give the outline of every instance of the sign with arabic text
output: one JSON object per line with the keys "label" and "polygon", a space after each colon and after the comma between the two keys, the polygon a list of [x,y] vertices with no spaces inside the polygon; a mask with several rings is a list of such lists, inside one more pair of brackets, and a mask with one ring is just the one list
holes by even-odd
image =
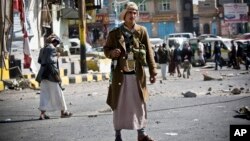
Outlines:
{"label": "sign with arabic text", "polygon": [[246,3],[228,3],[230,4],[226,4],[222,5],[224,6],[224,21],[227,23],[241,23],[248,22],[248,11],[249,11],[248,7]]}

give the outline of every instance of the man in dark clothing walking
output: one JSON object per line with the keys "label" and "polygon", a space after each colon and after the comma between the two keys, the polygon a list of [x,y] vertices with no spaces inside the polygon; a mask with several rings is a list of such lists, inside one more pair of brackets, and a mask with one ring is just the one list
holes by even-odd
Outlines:
{"label": "man in dark clothing walking", "polygon": [[187,72],[187,77],[188,79],[191,74],[190,72],[192,65],[191,66],[192,57],[193,53],[191,48],[188,42],[185,42],[184,45],[184,47],[182,51],[182,56],[183,60],[182,58],[183,64],[183,69],[184,67],[183,74],[183,78],[186,78],[185,72]]}
{"label": "man in dark clothing walking", "polygon": [[219,69],[218,68],[218,64],[220,67],[221,68],[222,68],[221,55],[221,49],[220,45],[218,41],[215,41],[214,45],[214,49],[213,56],[215,56],[214,60],[215,62],[215,70]]}
{"label": "man in dark clothing walking", "polygon": [[229,67],[231,67],[231,65],[232,65],[234,69],[240,68],[239,67],[239,66],[237,62],[237,57],[236,59],[237,55],[237,50],[233,40],[231,42],[232,46],[231,47],[231,51],[229,53],[229,59],[230,57],[229,62]]}
{"label": "man in dark clothing walking", "polygon": [[250,41],[248,41],[247,44],[246,52],[245,55],[246,53],[245,62],[246,70],[250,69],[249,68],[250,62]]}
{"label": "man in dark clothing walking", "polygon": [[181,72],[180,71],[182,59],[182,52],[181,51],[179,42],[176,42],[174,46],[175,46],[174,53],[174,57],[173,55],[174,58],[175,66],[177,70],[178,76],[179,77],[181,77]]}
{"label": "man in dark clothing walking", "polygon": [[161,72],[163,80],[164,80],[168,79],[166,77],[166,72],[168,65],[168,63],[170,59],[169,56],[170,58],[169,53],[169,48],[167,48],[165,43],[163,43],[163,45],[159,47],[157,54],[158,54],[159,60],[158,59],[161,68]]}

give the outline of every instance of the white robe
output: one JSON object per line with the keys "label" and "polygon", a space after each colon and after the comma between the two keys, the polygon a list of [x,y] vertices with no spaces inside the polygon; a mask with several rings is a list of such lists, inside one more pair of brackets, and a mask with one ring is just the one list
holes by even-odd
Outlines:
{"label": "white robe", "polygon": [[53,82],[46,80],[42,80],[40,84],[40,103],[39,110],[44,111],[57,111],[62,110],[66,111],[67,109],[67,108],[64,97],[63,93],[59,85],[59,83]]}
{"label": "white robe", "polygon": [[115,130],[124,129],[137,130],[145,127],[146,125],[147,118],[146,105],[140,97],[139,92],[137,81],[135,75],[124,75],[124,81],[122,87],[121,85],[121,89],[117,107],[114,111],[113,116],[113,121]]}

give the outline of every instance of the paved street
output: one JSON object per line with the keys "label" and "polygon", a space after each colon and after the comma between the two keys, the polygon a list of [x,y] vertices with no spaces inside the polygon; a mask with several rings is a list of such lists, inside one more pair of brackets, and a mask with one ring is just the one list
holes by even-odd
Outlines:
{"label": "paved street", "polygon": [[[151,136],[159,141],[215,141],[229,141],[229,126],[233,124],[250,124],[249,120],[235,117],[237,115],[236,110],[243,106],[250,106],[250,95],[249,91],[250,79],[250,73],[243,70],[233,70],[225,67],[221,70],[215,72],[213,68],[207,69],[197,68],[193,68],[191,74],[191,78],[187,79],[174,77],[168,77],[168,80],[160,81],[160,73],[155,84],[148,84],[150,95],[150,99],[148,103],[148,120],[147,133]],[[69,110],[74,113],[72,118],[60,119],[60,112],[54,112],[48,113],[52,119],[46,120],[38,120],[39,114],[38,108],[39,100],[39,96],[38,91],[27,89],[21,91],[9,90],[0,93],[0,141],[28,141],[26,140],[38,141],[114,141],[114,134],[112,120],[112,114],[109,108],[105,103],[107,91],[108,81],[102,81],[100,82],[86,82],[79,84],[75,84],[64,86],[66,88],[64,92],[67,105]],[[122,135],[124,141],[136,141],[136,131],[123,130]],[[222,81],[217,80],[203,81],[202,72],[215,77],[223,76]],[[184,98],[181,92],[190,91],[197,93],[197,97],[193,98]],[[237,95],[233,95],[229,92],[235,87],[243,89],[241,94]]]}

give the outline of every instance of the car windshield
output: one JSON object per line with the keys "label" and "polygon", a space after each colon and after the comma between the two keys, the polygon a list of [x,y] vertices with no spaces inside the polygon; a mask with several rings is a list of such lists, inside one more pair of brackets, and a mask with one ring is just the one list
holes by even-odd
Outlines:
{"label": "car windshield", "polygon": [[208,42],[212,44],[213,46],[214,44],[214,42],[217,41],[222,43],[222,47],[227,50],[231,50],[231,39],[225,39],[219,40],[205,39],[205,40],[201,42],[205,43],[209,43]]}
{"label": "car windshield", "polygon": [[192,35],[185,33],[176,33],[172,34],[169,34],[168,37],[181,37],[188,38],[192,38]]}
{"label": "car windshield", "polygon": [[150,38],[150,43],[154,45],[159,45],[163,44],[163,40],[159,38],[158,40],[158,38],[154,39],[155,38]]}
{"label": "car windshield", "polygon": [[189,38],[191,37],[187,34],[183,34],[183,37]]}

